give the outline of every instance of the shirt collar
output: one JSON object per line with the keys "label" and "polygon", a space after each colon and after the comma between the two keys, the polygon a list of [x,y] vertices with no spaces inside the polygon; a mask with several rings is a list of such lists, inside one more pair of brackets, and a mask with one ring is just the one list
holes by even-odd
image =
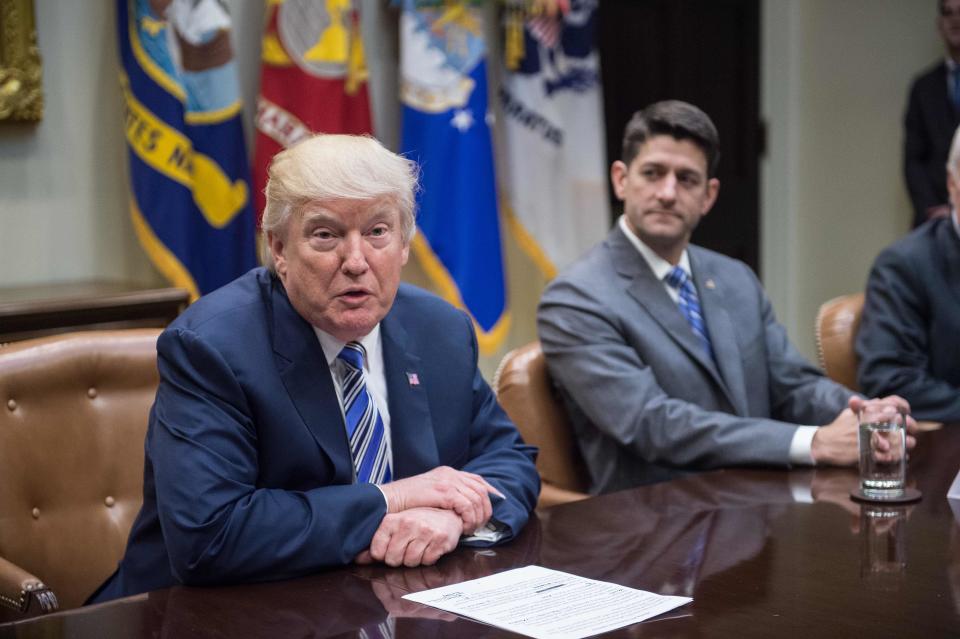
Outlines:
{"label": "shirt collar", "polygon": [[[323,350],[328,366],[332,366],[334,362],[346,343],[343,341],[314,326],[313,328]],[[369,369],[369,365],[370,354],[375,353],[380,346],[380,324],[378,323],[369,333],[358,341],[362,344],[367,354],[364,363],[365,368]]]}
{"label": "shirt collar", "polygon": [[[630,242],[637,250],[645,260],[657,278],[662,281],[673,268],[673,265],[658,255],[638,237],[634,233],[627,223],[625,215],[621,215],[618,221],[619,226]],[[685,248],[680,257],[679,266],[686,272],[688,276],[692,276],[688,253]]]}
{"label": "shirt collar", "polygon": [[945,57],[945,62],[948,74],[950,74],[959,64],[949,56]]}

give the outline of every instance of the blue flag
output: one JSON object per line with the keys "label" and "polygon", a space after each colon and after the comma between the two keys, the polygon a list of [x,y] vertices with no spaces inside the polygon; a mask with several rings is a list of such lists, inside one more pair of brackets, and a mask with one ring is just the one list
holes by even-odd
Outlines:
{"label": "blue flag", "polygon": [[160,14],[155,13],[149,0],[118,0],[118,24],[131,188],[130,212],[138,239],[157,268],[172,284],[188,289],[193,299],[222,285],[255,266],[255,230],[249,182],[249,170],[241,122],[241,104],[231,41],[229,16],[218,0],[172,0]]}
{"label": "blue flag", "polygon": [[430,6],[417,9],[414,0],[405,0],[401,20],[401,90],[402,113],[401,152],[420,165],[422,189],[418,196],[418,233],[413,242],[414,253],[447,300],[471,313],[482,352],[489,353],[498,347],[509,329],[509,317],[506,308],[503,262],[491,136],[486,118],[487,110],[486,50],[482,34],[483,25],[479,10],[462,3],[424,3]]}

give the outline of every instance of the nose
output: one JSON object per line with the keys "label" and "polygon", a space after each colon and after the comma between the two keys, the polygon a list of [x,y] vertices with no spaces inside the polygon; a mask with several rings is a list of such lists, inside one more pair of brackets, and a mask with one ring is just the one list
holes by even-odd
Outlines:
{"label": "nose", "polygon": [[676,200],[676,189],[677,183],[676,176],[671,172],[666,174],[660,182],[657,194],[658,199],[663,205],[671,204]]}
{"label": "nose", "polygon": [[346,274],[355,276],[365,273],[369,266],[364,251],[365,246],[362,237],[358,234],[351,234],[345,238],[342,245],[341,266],[341,271]]}

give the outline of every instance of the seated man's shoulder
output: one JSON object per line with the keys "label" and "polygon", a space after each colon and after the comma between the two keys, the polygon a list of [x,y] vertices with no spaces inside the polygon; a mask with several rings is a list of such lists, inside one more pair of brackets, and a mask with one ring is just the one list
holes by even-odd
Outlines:
{"label": "seated man's shoulder", "polygon": [[252,325],[262,325],[264,314],[264,295],[271,285],[271,276],[267,270],[261,267],[250,271],[220,288],[205,295],[192,304],[168,327],[167,331],[185,330],[199,334],[214,336],[225,334],[235,334]]}
{"label": "seated man's shoulder", "polygon": [[920,262],[930,258],[936,251],[935,247],[937,234],[944,230],[953,230],[944,228],[952,224],[950,218],[940,218],[924,223],[906,235],[896,240],[881,251],[875,261],[875,266],[899,266],[905,268],[911,268],[917,266]]}

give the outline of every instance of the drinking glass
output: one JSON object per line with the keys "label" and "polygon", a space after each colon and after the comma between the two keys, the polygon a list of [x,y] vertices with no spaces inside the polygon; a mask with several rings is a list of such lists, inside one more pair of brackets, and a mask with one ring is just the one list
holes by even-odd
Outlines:
{"label": "drinking glass", "polygon": [[859,414],[859,468],[862,497],[879,501],[900,499],[905,495],[906,455],[906,415],[896,406],[888,402],[873,400],[865,403]]}

